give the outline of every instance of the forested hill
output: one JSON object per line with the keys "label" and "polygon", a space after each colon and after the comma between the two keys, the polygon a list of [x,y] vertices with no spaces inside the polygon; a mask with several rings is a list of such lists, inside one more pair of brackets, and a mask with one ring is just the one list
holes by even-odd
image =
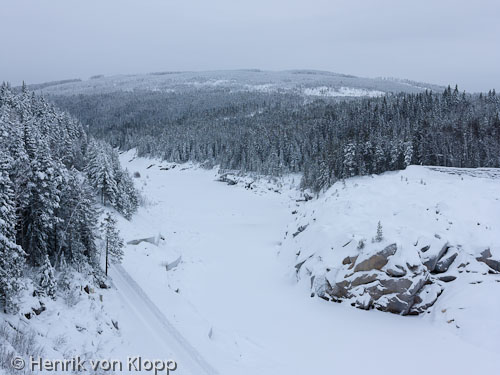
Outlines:
{"label": "forested hill", "polygon": [[479,95],[471,95],[449,87],[442,92],[404,93],[368,98],[333,100],[326,98],[306,99],[301,95],[285,92],[262,92],[234,91],[212,87],[189,92],[163,91],[118,91],[99,94],[50,96],[58,105],[66,109],[88,125],[91,133],[123,149],[137,148],[140,155],[149,155],[176,162],[196,161],[209,166],[218,164],[222,168],[277,176],[289,172],[303,172],[302,186],[317,191],[329,186],[338,179],[405,168],[409,164],[435,165],[461,167],[500,167],[500,99],[494,91]]}
{"label": "forested hill", "polygon": [[30,86],[30,89],[39,90],[45,94],[56,95],[70,95],[81,94],[88,95],[110,93],[119,91],[126,92],[138,91],[171,92],[185,93],[194,91],[217,90],[236,92],[276,92],[308,96],[328,96],[332,97],[359,96],[365,95],[374,96],[397,92],[416,93],[427,90],[442,91],[444,87],[427,83],[387,78],[367,78],[325,71],[309,70],[268,71],[255,69],[241,70],[174,72],[169,71],[146,74],[107,76],[98,75],[82,81],[77,79],[51,82]]}
{"label": "forested hill", "polygon": [[[112,206],[129,218],[137,206],[137,196],[130,178],[120,167],[116,151],[102,141],[96,141],[89,137],[79,121],[54,107],[43,98],[23,89],[15,94],[6,83],[0,87],[0,307],[8,311],[15,311],[17,295],[22,288],[26,265],[37,267],[43,265],[42,269],[48,276],[53,266],[62,264],[74,267],[78,270],[89,269],[97,275],[100,271],[97,261],[98,251],[95,240],[98,235],[98,202]],[[48,278],[42,278],[38,287],[47,287]]]}

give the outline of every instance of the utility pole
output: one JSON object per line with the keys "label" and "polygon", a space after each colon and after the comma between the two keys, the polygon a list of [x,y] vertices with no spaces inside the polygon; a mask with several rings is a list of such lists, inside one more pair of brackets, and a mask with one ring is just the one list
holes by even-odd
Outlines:
{"label": "utility pole", "polygon": [[107,237],[106,238],[106,258],[105,273],[107,277],[108,274],[108,255],[109,241]]}

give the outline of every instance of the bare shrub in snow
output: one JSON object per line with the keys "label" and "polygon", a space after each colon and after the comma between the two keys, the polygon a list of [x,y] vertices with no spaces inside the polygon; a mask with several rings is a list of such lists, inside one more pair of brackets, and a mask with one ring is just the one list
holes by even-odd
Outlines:
{"label": "bare shrub in snow", "polygon": [[[0,327],[0,341],[3,341],[4,345],[0,349],[0,368],[3,368],[8,373],[13,373],[12,360],[15,355],[23,357],[31,356],[35,358],[39,357],[43,357],[43,349],[36,340],[37,334],[33,329],[24,329],[20,327],[15,327],[11,324],[5,321]],[[21,372],[17,371],[14,373],[18,374]],[[10,346],[13,349],[9,349]]]}
{"label": "bare shrub in snow", "polygon": [[358,241],[357,249],[360,250],[362,250],[365,246],[365,239],[362,239]]}
{"label": "bare shrub in snow", "polygon": [[78,291],[74,289],[65,293],[63,299],[65,303],[68,307],[73,307],[80,302],[80,298],[81,298],[79,291]]}
{"label": "bare shrub in snow", "polygon": [[155,203],[154,201],[144,194],[140,193],[139,192],[138,197],[139,206],[146,207],[146,208],[149,207],[153,206]]}
{"label": "bare shrub in snow", "polygon": [[68,340],[66,336],[67,335],[62,334],[57,336],[53,339],[54,350],[59,351],[63,346],[67,344]]}

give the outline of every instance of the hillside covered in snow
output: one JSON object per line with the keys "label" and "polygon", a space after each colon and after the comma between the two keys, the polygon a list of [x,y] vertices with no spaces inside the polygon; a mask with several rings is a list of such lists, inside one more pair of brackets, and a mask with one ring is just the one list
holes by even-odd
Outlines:
{"label": "hillside covered in snow", "polygon": [[352,178],[335,184],[317,199],[298,206],[294,211],[294,222],[288,226],[287,234],[281,252],[294,266],[297,279],[310,285],[312,294],[336,302],[343,302],[362,309],[374,308],[399,314],[419,314],[453,328],[457,334],[494,348],[500,335],[499,313],[500,271],[500,175],[499,169],[467,169],[411,166],[403,171],[386,173],[382,175]]}

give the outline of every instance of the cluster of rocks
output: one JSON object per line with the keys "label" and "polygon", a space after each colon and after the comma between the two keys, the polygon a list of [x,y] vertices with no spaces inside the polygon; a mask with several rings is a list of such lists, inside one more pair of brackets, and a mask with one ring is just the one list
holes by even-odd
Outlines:
{"label": "cluster of rocks", "polygon": [[500,261],[493,259],[490,251],[486,250],[477,258],[467,257],[459,247],[451,246],[447,243],[438,247],[425,246],[417,250],[418,254],[413,261],[409,261],[407,257],[397,256],[398,248],[394,242],[377,251],[366,251],[354,256],[347,256],[340,267],[328,271],[320,282],[321,287],[315,289],[320,297],[337,302],[347,301],[356,307],[363,309],[375,308],[379,310],[405,315],[416,315],[425,311],[434,304],[444,289],[446,283],[451,282],[461,273],[469,263],[465,261],[460,264],[459,260],[468,259],[486,264],[490,273],[500,272]]}

